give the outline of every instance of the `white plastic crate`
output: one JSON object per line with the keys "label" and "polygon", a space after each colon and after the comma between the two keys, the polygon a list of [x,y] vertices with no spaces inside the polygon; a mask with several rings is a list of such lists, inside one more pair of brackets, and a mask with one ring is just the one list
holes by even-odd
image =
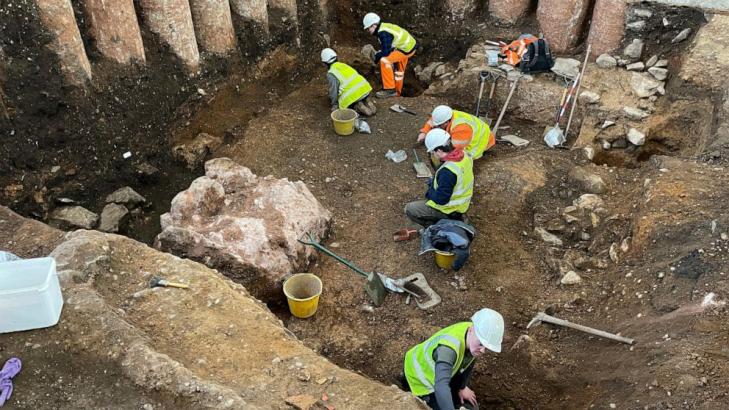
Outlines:
{"label": "white plastic crate", "polygon": [[53,258],[43,258],[29,259],[0,263],[0,333],[4,333],[48,327],[56,324],[59,320],[63,304],[63,300],[56,270],[56,264]]}

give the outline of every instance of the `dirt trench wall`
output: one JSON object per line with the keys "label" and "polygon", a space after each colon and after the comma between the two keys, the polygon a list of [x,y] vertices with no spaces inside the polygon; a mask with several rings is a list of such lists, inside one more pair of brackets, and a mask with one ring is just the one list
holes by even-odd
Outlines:
{"label": "dirt trench wall", "polygon": [[84,0],[83,5],[89,28],[89,33],[95,47],[103,56],[121,64],[127,64],[134,61],[145,62],[145,56],[140,29],[134,7],[133,0],[119,0],[112,2],[101,0]]}

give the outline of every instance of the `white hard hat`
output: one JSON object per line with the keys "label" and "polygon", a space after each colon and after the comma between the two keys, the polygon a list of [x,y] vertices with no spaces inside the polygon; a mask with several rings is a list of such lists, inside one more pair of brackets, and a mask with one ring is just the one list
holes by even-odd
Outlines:
{"label": "white hard hat", "polygon": [[504,321],[502,315],[494,310],[488,308],[484,308],[475,313],[471,319],[475,333],[481,344],[488,349],[497,353],[501,352],[501,347],[504,331]]}
{"label": "white hard hat", "polygon": [[321,61],[324,63],[330,63],[334,62],[337,58],[337,54],[336,53],[333,49],[329,48],[324,48],[321,52]]}
{"label": "white hard hat", "polygon": [[380,18],[377,14],[371,12],[369,13],[368,13],[364,16],[363,21],[364,29],[366,29],[375,24],[376,24],[380,23],[381,19]]}
{"label": "white hard hat", "polygon": [[450,139],[450,135],[444,130],[437,128],[429,131],[426,135],[425,140],[425,144],[427,152],[431,152],[435,149],[442,146],[446,145]]}
{"label": "white hard hat", "polygon": [[437,126],[445,123],[451,119],[453,115],[453,110],[449,106],[443,105],[439,105],[433,110],[432,115],[432,119],[433,125]]}

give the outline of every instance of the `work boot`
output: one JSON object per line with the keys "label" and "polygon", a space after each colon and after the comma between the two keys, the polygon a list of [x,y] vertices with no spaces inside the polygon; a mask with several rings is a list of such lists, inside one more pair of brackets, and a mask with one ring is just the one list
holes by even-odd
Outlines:
{"label": "work boot", "polygon": [[384,89],[375,93],[376,98],[384,99],[397,96],[397,91],[393,89]]}
{"label": "work boot", "polygon": [[368,117],[374,115],[374,113],[364,102],[360,101],[361,102],[356,103],[354,107],[355,110],[360,113],[366,117]]}
{"label": "work boot", "polygon": [[377,109],[377,108],[373,101],[366,99],[365,101],[365,105],[371,110],[373,116],[374,114],[375,116]]}

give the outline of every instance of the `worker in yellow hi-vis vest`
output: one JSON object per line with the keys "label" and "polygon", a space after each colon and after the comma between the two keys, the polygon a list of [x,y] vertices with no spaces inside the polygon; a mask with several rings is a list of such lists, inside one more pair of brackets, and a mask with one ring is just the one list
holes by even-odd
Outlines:
{"label": "worker in yellow hi-vis vest", "polygon": [[501,347],[504,331],[504,320],[500,313],[488,308],[484,308],[475,313],[469,321],[457,323],[439,331],[423,342],[410,349],[405,355],[403,387],[425,401],[432,409],[445,410],[452,410],[461,406],[472,409],[478,409],[476,394],[468,386],[474,365],[475,359],[485,354],[487,350],[497,353],[501,352]]}
{"label": "worker in yellow hi-vis vest", "polygon": [[330,48],[324,48],[321,53],[321,61],[328,67],[328,73],[327,75],[329,94],[332,110],[340,108],[353,108],[361,114],[367,116],[373,116],[376,112],[376,107],[374,103],[368,99],[372,88],[365,78],[349,65],[338,61],[338,57],[335,51]]}
{"label": "worker in yellow hi-vis vest", "polygon": [[374,94],[379,98],[387,98],[401,95],[403,87],[406,68],[409,60],[414,56],[417,44],[414,37],[404,29],[394,24],[383,23],[378,15],[374,13],[367,13],[363,19],[364,29],[373,35],[377,36],[381,45],[381,50],[374,55],[374,62],[380,64],[381,76],[384,89]]}

